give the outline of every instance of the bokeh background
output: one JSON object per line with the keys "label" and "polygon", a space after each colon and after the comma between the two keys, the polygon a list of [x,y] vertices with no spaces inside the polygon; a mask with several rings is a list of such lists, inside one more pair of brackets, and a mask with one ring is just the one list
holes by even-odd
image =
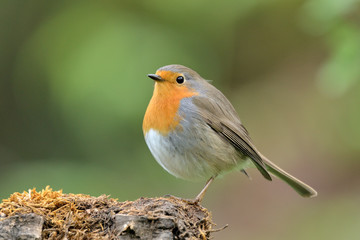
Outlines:
{"label": "bokeh background", "polygon": [[271,159],[318,190],[319,196],[313,199],[303,199],[282,182],[275,180],[271,183],[264,180],[256,170],[250,170],[251,181],[236,171],[214,182],[203,203],[212,213],[218,228],[230,224],[227,229],[214,235],[216,239],[299,239],[359,239],[360,233],[360,0],[354,0],[231,0],[217,1],[201,0],[163,1],[159,0],[125,1],[26,1],[0,0],[0,198],[6,198],[13,192],[36,187],[40,190],[47,185],[65,192],[82,193],[93,195],[108,194],[120,200],[133,200],[142,196],[149,197],[171,194],[187,198],[194,197],[203,186],[203,182],[193,183],[177,179],[164,171],[152,157],[144,141],[141,128],[143,116],[153,89],[153,82],[145,76],[166,64],[179,63],[193,68],[225,93],[234,105],[258,148]]}

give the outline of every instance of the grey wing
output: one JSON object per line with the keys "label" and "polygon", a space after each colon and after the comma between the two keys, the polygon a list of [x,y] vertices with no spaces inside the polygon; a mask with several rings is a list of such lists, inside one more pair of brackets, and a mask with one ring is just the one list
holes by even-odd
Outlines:
{"label": "grey wing", "polygon": [[[244,155],[249,157],[253,162],[262,175],[267,179],[271,181],[271,177],[266,169],[265,165],[260,155],[251,141],[247,131],[241,122],[236,112],[229,101],[228,101],[224,95],[219,91],[221,95],[217,94],[218,98],[216,100],[205,97],[199,96],[193,97],[193,103],[200,109],[199,113],[210,127],[218,134],[231,144],[239,151]],[[220,107],[220,105],[227,106],[226,109]]]}

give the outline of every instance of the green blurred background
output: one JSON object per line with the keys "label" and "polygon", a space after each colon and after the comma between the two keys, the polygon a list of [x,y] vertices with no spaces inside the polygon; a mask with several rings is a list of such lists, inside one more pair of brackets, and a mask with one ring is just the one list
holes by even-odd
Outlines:
{"label": "green blurred background", "polygon": [[144,113],[153,90],[153,82],[145,76],[166,64],[179,63],[193,68],[225,93],[234,105],[258,148],[271,159],[318,190],[319,196],[313,199],[303,199],[280,181],[266,182],[256,170],[250,170],[252,182],[237,171],[217,180],[209,190],[203,204],[211,211],[218,228],[229,223],[229,228],[214,235],[216,239],[358,239],[360,235],[360,0],[354,0],[235,0],[213,1],[205,0],[155,1],[28,1],[0,0],[0,198],[6,198],[13,192],[35,187],[39,189],[49,185],[56,190],[62,189],[67,193],[83,193],[97,196],[104,193],[121,200],[133,200],[142,196],[150,197],[171,194],[187,198],[194,197],[203,186],[203,182],[193,183],[177,179],[164,171],[152,157],[143,139],[141,126]]}

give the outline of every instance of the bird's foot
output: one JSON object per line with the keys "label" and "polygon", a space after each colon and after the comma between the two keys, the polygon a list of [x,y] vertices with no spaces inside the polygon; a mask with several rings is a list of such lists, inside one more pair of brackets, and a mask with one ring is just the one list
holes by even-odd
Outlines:
{"label": "bird's foot", "polygon": [[193,199],[186,199],[174,196],[170,194],[167,194],[163,196],[166,198],[170,198],[182,201],[192,205],[199,205],[200,203],[200,199],[197,198]]}

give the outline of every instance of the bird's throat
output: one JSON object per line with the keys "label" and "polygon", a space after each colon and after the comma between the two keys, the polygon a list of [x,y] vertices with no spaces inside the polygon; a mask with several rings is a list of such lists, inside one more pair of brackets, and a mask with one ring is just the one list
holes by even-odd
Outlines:
{"label": "bird's throat", "polygon": [[144,118],[143,124],[143,128],[144,136],[151,128],[157,131],[163,135],[168,135],[169,132],[180,126],[179,125],[181,118],[178,114],[179,109],[181,100],[185,98],[191,97],[198,94],[198,93],[186,87],[180,87],[175,84],[167,82],[156,82],[153,95],[147,108]]}

